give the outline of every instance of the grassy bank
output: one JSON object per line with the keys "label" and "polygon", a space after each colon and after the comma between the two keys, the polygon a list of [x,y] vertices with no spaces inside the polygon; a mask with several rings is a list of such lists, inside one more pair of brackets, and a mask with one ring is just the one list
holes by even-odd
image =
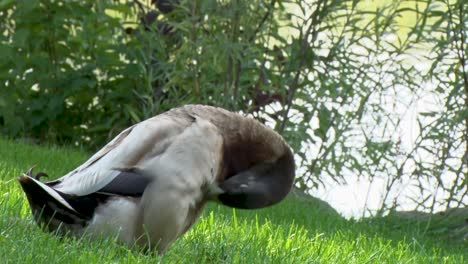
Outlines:
{"label": "grassy bank", "polygon": [[52,147],[41,147],[0,139],[0,258],[2,262],[15,263],[154,263],[159,260],[165,263],[413,263],[468,263],[468,250],[466,245],[452,241],[439,239],[435,236],[426,234],[426,225],[422,223],[414,223],[402,222],[397,219],[378,219],[361,221],[345,220],[331,210],[326,210],[314,200],[291,197],[279,205],[274,207],[256,211],[235,210],[212,204],[205,211],[202,218],[194,228],[174,245],[162,260],[153,255],[127,249],[111,240],[91,241],[84,239],[60,238],[43,232],[33,223],[27,202],[16,180],[17,176],[33,165],[52,176],[58,177],[77,166],[90,155],[77,150]]}

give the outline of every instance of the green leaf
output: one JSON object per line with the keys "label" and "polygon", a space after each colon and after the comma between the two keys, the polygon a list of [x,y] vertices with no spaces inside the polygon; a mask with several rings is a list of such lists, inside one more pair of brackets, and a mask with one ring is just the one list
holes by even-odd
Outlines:
{"label": "green leaf", "polygon": [[315,131],[317,135],[318,136],[324,141],[328,140],[326,135],[331,125],[332,121],[332,112],[326,107],[322,105],[319,110],[318,114],[319,122],[319,128]]}
{"label": "green leaf", "polygon": [[0,1],[0,11],[2,11],[8,9],[14,5],[16,1],[17,0],[4,0]]}

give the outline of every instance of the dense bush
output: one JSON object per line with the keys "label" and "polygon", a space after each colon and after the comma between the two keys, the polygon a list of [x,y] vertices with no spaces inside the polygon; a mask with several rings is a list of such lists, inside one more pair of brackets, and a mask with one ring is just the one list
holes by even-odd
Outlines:
{"label": "dense bush", "polygon": [[136,50],[129,49],[130,42],[122,31],[120,19],[108,15],[105,10],[109,8],[127,7],[123,5],[108,4],[104,1],[11,1],[9,6],[3,0],[1,20],[6,22],[0,25],[2,33],[0,51],[2,57],[0,64],[2,99],[0,106],[1,128],[4,133],[13,136],[30,137],[41,141],[45,140],[96,146],[108,139],[108,133],[114,134],[130,124],[130,111],[126,110],[139,107],[136,92],[144,86],[142,71],[137,63]]}
{"label": "dense bush", "polygon": [[261,2],[235,1],[231,3],[218,3],[214,1],[187,2],[182,8],[176,8],[177,1],[160,1],[148,6],[138,2],[83,1],[3,1],[1,7],[2,31],[0,51],[3,57],[0,65],[2,98],[0,102],[1,131],[5,134],[55,142],[81,145],[89,149],[96,149],[125,127],[173,107],[188,103],[201,103],[222,106],[229,109],[254,112],[271,101],[281,99],[286,90],[284,83],[265,84],[274,72],[258,66],[265,61],[264,54],[273,53],[266,45],[271,27],[277,27],[271,17],[273,7]]}
{"label": "dense bush", "polygon": [[[2,0],[0,4],[0,81],[0,130],[4,135],[78,145],[94,150],[129,125],[173,107],[188,103],[200,103],[220,106],[253,116],[273,127],[284,136],[296,151],[300,177],[297,184],[302,188],[312,188],[330,180],[343,183],[348,176],[383,181],[388,193],[382,199],[382,206],[398,203],[402,191],[394,188],[396,184],[411,181],[420,191],[417,206],[433,208],[436,199],[444,205],[463,205],[462,199],[467,193],[468,91],[466,27],[468,4],[463,1],[381,1],[370,9],[368,1],[347,0],[283,1],[272,0],[190,1],[165,0],[141,1],[59,1],[20,1]],[[407,125],[405,112],[414,110],[417,114],[413,121],[419,125],[414,140],[401,132]],[[427,94],[437,99],[437,108],[414,108]]]}

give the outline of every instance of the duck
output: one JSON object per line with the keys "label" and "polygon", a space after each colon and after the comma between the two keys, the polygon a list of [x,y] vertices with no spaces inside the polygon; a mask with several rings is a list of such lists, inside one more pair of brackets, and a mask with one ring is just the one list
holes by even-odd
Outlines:
{"label": "duck", "polygon": [[91,238],[102,237],[116,237],[118,241],[130,247],[137,246],[156,251],[162,256],[172,244],[195,224],[207,202],[212,202],[238,209],[258,209],[275,205],[285,198],[293,186],[295,175],[294,155],[290,147],[278,133],[254,119],[217,107],[202,105],[185,105],[144,120],[124,130],[81,165],[58,179],[46,182],[40,179],[49,175],[42,172],[35,175],[32,169],[18,178],[27,199],[35,222],[45,230],[57,234],[67,234],[78,237],[88,234]]}

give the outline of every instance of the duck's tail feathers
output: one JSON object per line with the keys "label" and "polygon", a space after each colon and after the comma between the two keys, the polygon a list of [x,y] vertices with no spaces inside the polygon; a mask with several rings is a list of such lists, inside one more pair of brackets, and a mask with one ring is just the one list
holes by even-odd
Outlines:
{"label": "duck's tail feathers", "polygon": [[85,226],[88,219],[78,212],[70,203],[71,201],[68,196],[55,190],[51,187],[30,176],[25,175],[19,177],[19,181],[26,195],[35,219],[38,224],[43,226],[50,231],[56,231],[62,226],[64,226],[66,230],[71,231],[77,227],[81,227]]}

